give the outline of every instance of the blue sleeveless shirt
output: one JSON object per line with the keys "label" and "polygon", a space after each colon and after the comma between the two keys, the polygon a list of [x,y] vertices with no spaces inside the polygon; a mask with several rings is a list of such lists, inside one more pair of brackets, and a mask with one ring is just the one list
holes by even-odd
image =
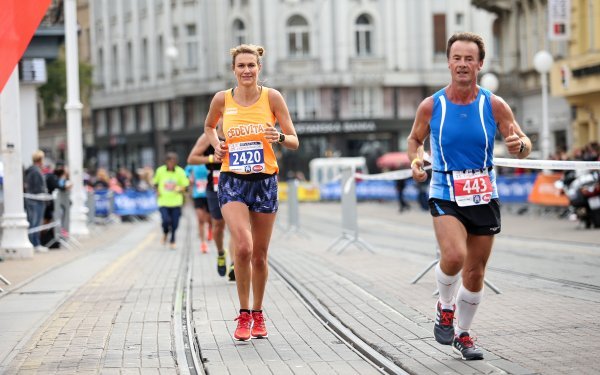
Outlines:
{"label": "blue sleeveless shirt", "polygon": [[496,133],[496,123],[492,110],[491,97],[492,93],[488,90],[478,87],[479,91],[476,100],[469,104],[461,105],[452,103],[446,96],[445,92],[446,88],[441,89],[432,96],[434,102],[432,116],[430,122],[430,135],[432,166],[433,170],[429,194],[430,198],[436,198],[446,200],[455,201],[454,195],[452,171],[476,170],[489,169],[490,179],[493,186],[492,198],[498,198],[495,173],[493,169],[493,156],[494,140]]}

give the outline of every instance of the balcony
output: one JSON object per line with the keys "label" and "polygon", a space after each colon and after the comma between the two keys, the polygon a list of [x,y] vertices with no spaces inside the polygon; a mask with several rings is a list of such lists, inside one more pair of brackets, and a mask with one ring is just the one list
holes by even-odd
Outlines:
{"label": "balcony", "polygon": [[305,58],[293,58],[283,59],[279,60],[277,68],[278,72],[282,73],[286,75],[309,75],[314,74],[320,70],[319,62],[318,59],[307,57]]}

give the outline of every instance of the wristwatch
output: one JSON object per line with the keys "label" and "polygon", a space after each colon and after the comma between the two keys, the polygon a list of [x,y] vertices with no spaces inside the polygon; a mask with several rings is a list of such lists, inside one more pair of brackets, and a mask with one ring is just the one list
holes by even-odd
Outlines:
{"label": "wristwatch", "polygon": [[279,133],[279,137],[278,142],[281,143],[285,141],[285,134],[281,133]]}
{"label": "wristwatch", "polygon": [[518,141],[520,141],[520,145],[519,154],[523,153],[523,152],[525,149],[525,142],[521,140]]}

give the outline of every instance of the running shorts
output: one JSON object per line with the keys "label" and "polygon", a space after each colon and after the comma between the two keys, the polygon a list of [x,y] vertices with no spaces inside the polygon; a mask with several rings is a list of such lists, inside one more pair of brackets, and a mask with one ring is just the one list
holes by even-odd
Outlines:
{"label": "running shorts", "polygon": [[478,235],[494,235],[500,233],[501,229],[501,219],[499,199],[492,199],[488,204],[463,207],[458,206],[456,202],[434,198],[430,198],[429,201],[430,212],[433,217],[437,217],[445,215],[450,215],[456,217],[464,226],[469,234]]}
{"label": "running shorts", "polygon": [[193,198],[194,204],[194,208],[208,210],[207,198],[203,197],[198,197],[200,198]]}
{"label": "running shorts", "polygon": [[278,209],[278,188],[277,175],[262,175],[265,177],[260,179],[250,178],[245,178],[247,175],[239,175],[229,172],[222,172],[220,175],[218,190],[219,202],[221,208],[226,204],[232,202],[240,202],[246,204],[250,211],[262,213],[275,213]]}
{"label": "running shorts", "polygon": [[223,218],[219,204],[218,194],[215,192],[211,190],[207,190],[206,195],[207,193],[207,199],[208,207],[211,217],[216,220],[223,220]]}

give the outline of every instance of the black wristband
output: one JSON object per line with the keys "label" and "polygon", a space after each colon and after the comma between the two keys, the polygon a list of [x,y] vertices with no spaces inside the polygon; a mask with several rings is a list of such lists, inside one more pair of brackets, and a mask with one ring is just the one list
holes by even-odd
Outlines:
{"label": "black wristband", "polygon": [[520,141],[520,145],[519,154],[523,153],[525,149],[525,142],[521,140],[518,141]]}
{"label": "black wristband", "polygon": [[285,141],[285,134],[281,133],[279,133],[279,137],[278,142],[281,143]]}

